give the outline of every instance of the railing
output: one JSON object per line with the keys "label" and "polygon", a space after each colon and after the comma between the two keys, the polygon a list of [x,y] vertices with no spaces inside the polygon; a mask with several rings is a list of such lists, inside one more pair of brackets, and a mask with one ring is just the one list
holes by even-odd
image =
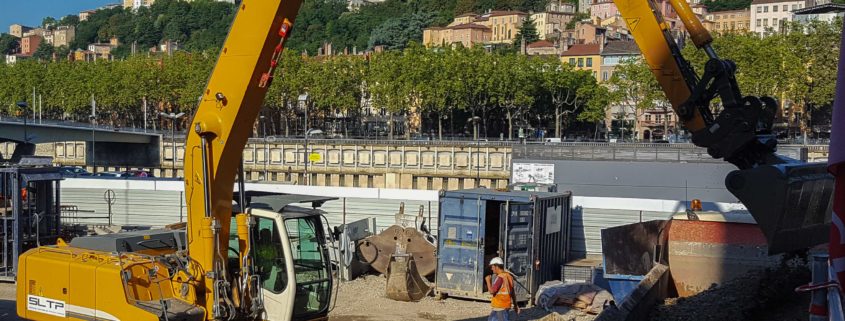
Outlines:
{"label": "railing", "polygon": [[[65,120],[40,120],[27,118],[26,124],[30,126],[46,125],[53,126],[60,126],[91,130],[93,128],[102,131],[111,131],[120,132],[139,133],[152,134],[169,135],[169,130],[163,129],[159,129],[157,130],[131,127],[117,127],[99,124],[93,125],[90,123]],[[0,122],[7,122],[24,124],[24,118],[16,117],[0,117]]]}
{"label": "railing", "polygon": [[645,161],[678,162],[693,162],[722,163],[722,160],[714,159],[708,155],[705,149],[686,144],[561,144],[552,145],[527,145],[515,146],[512,151],[512,159],[566,160]]}

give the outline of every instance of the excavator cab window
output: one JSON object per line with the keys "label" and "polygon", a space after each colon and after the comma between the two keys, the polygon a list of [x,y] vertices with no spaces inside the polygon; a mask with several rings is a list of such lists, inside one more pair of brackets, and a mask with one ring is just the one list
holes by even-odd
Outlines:
{"label": "excavator cab window", "polygon": [[294,269],[297,286],[296,296],[294,304],[294,319],[310,314],[322,312],[327,308],[331,287],[328,259],[323,246],[325,239],[318,216],[291,218],[285,220],[285,226],[290,239],[294,265]]}
{"label": "excavator cab window", "polygon": [[285,263],[283,246],[280,237],[279,227],[273,218],[256,217],[256,224],[253,231],[255,237],[254,258],[256,267],[257,267],[263,288],[273,293],[279,294],[283,292],[287,285],[287,275]]}

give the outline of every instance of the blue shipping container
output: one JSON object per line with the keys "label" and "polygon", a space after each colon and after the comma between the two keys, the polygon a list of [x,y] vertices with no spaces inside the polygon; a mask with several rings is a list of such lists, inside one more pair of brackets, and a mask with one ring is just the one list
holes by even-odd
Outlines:
{"label": "blue shipping container", "polygon": [[498,256],[504,259],[506,268],[516,276],[518,298],[522,301],[532,298],[540,284],[547,281],[560,279],[560,266],[566,262],[569,248],[569,233],[571,213],[571,192],[559,193],[514,191],[508,192],[479,188],[474,189],[442,192],[440,200],[439,219],[438,256],[435,291],[444,295],[486,300],[490,299],[484,280],[485,275],[492,274],[487,264],[491,258]]}

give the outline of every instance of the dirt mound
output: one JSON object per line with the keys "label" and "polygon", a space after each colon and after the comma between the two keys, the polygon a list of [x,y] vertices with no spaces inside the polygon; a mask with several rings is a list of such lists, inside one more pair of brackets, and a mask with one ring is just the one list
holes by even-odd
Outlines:
{"label": "dirt mound", "polygon": [[745,276],[707,290],[694,296],[683,298],[672,298],[665,300],[663,304],[656,306],[652,313],[650,320],[667,321],[687,321],[710,320],[731,321],[760,320],[808,320],[807,310],[809,302],[809,294],[799,294],[794,292],[795,287],[810,282],[810,271],[805,264],[789,263],[785,262],[776,268],[752,272]]}

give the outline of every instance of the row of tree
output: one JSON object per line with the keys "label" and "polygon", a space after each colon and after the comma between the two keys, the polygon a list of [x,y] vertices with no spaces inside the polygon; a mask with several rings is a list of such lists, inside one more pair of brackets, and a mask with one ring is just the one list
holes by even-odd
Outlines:
{"label": "row of tree", "polygon": [[[481,117],[483,133],[511,137],[519,128],[549,126],[560,136],[565,122],[578,119],[593,122],[603,120],[610,96],[589,72],[575,70],[555,57],[543,58],[512,54],[490,54],[480,49],[461,48],[430,50],[418,45],[413,45],[404,51],[390,51],[364,56],[308,57],[291,50],[285,52],[265,102],[272,124],[269,129],[282,134],[301,129],[290,122],[299,113],[297,97],[306,92],[310,95],[311,113],[319,122],[338,118],[358,124],[369,118],[377,118],[386,123],[392,135],[394,124],[404,125],[406,132],[443,132],[445,119],[452,125],[463,126],[466,118],[454,120],[460,115]],[[0,84],[0,101],[7,116],[18,112],[15,102],[23,100],[33,102],[33,90],[40,99],[43,117],[87,121],[93,96],[96,100],[100,122],[120,126],[143,127],[144,103],[150,116],[159,111],[192,113],[215,59],[214,54],[181,52],[170,57],[133,56],[121,61],[73,62],[51,62],[23,61],[13,65],[0,66],[0,79],[8,79]]]}
{"label": "row of tree", "polygon": [[[734,33],[721,35],[714,40],[713,47],[721,57],[734,61],[737,66],[737,81],[744,95],[771,96],[781,102],[783,120],[788,123],[800,125],[805,133],[811,130],[810,125],[830,125],[830,107],[835,95],[837,69],[843,23],[842,19],[838,19],[833,22],[814,21],[804,24],[795,23],[789,24],[781,30],[765,37],[761,37],[752,33]],[[702,71],[704,64],[708,59],[704,53],[693,46],[687,46],[683,51],[684,56],[690,60],[698,71]]]}

